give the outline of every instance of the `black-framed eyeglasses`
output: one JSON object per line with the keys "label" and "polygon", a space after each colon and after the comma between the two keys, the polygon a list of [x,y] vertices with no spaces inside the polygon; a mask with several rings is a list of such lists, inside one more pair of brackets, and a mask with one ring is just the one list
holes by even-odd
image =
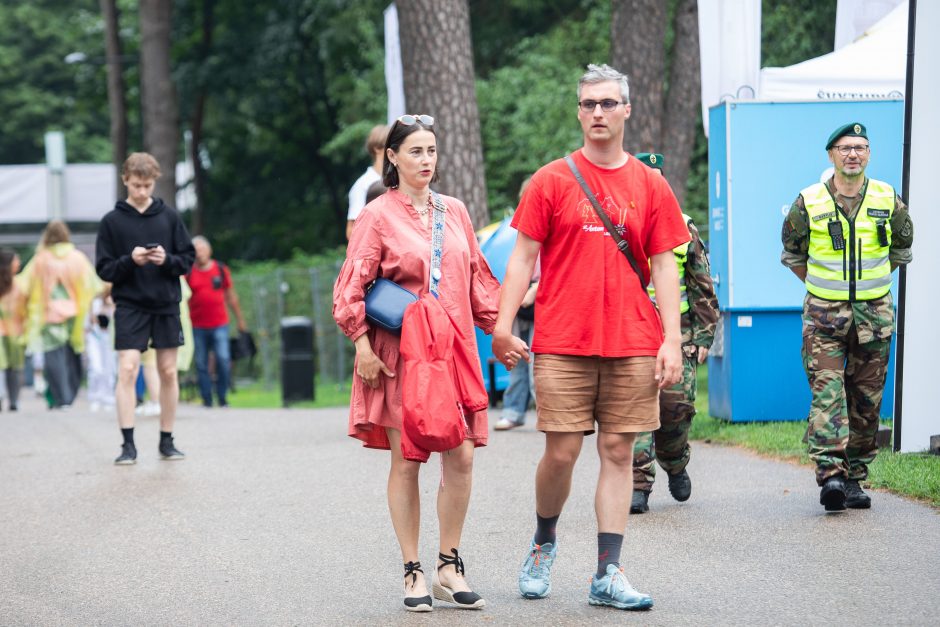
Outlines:
{"label": "black-framed eyeglasses", "polygon": [[836,150],[843,156],[848,156],[853,150],[859,155],[863,155],[869,151],[869,145],[837,145],[832,148]]}
{"label": "black-framed eyeglasses", "polygon": [[617,106],[625,103],[611,99],[604,99],[599,101],[595,100],[583,100],[578,103],[582,111],[586,113],[593,113],[594,110],[599,104],[604,112],[610,112],[616,109]]}
{"label": "black-framed eyeglasses", "polygon": [[433,126],[434,122],[434,118],[430,115],[422,114],[413,115],[411,114],[407,114],[398,118],[398,122],[405,126],[410,126],[419,123],[425,126]]}

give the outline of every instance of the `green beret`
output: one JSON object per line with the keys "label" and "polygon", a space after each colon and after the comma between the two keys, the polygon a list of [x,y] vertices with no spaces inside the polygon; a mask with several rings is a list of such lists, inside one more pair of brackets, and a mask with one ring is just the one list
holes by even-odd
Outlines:
{"label": "green beret", "polygon": [[830,149],[836,141],[842,137],[847,136],[860,137],[868,139],[866,127],[862,124],[858,122],[853,122],[841,126],[834,131],[828,138],[826,146],[826,150]]}
{"label": "green beret", "polygon": [[656,153],[647,153],[638,153],[634,156],[640,161],[649,167],[661,170],[663,169],[663,164],[664,160],[663,155]]}

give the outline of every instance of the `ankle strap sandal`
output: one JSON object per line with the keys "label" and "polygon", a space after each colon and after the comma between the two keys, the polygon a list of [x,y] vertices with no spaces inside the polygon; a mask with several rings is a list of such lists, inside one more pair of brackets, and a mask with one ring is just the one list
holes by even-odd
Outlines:
{"label": "ankle strap sandal", "polygon": [[[439,576],[433,584],[433,590],[434,598],[451,603],[462,609],[479,609],[485,606],[485,600],[477,593],[470,591],[456,591],[440,583]],[[462,576],[465,571],[463,560],[459,556],[457,548],[451,548],[452,556],[440,553],[438,558],[442,563],[437,567],[438,571],[447,566],[454,566],[455,572]]]}
{"label": "ankle strap sandal", "polygon": [[465,571],[463,559],[459,557],[458,551],[455,547],[451,549],[453,556],[450,556],[439,552],[438,559],[443,563],[437,567],[438,571],[446,566],[453,565],[458,574],[463,575]]}
{"label": "ankle strap sandal", "polygon": [[412,577],[412,587],[416,582],[417,577],[416,573],[419,572],[424,574],[420,561],[410,561],[404,564],[404,576],[406,580],[409,575]]}
{"label": "ankle strap sandal", "polygon": [[[413,597],[405,596],[403,602],[406,610],[413,612],[428,612],[432,611],[432,598],[429,594],[421,597]],[[424,574],[420,561],[411,561],[404,564],[404,577],[406,581],[409,575],[413,578],[411,585],[414,586],[416,582],[418,572]]]}

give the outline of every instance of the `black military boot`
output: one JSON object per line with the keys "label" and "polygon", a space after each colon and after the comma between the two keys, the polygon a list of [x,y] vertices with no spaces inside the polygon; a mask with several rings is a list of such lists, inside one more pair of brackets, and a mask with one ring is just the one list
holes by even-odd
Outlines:
{"label": "black military boot", "polygon": [[846,509],[846,480],[841,476],[836,476],[828,478],[821,487],[820,498],[820,503],[824,506],[826,511],[841,511]]}
{"label": "black military boot", "polygon": [[689,500],[691,493],[691,481],[687,471],[684,469],[679,473],[668,475],[668,483],[669,491],[676,501],[683,502]]}
{"label": "black military boot", "polygon": [[869,509],[871,506],[871,498],[861,488],[859,481],[855,480],[848,480],[846,483],[846,493],[845,504],[848,508],[859,509]]}
{"label": "black military boot", "polygon": [[639,490],[634,490],[633,492],[630,510],[630,514],[641,514],[649,511],[648,505],[649,491]]}

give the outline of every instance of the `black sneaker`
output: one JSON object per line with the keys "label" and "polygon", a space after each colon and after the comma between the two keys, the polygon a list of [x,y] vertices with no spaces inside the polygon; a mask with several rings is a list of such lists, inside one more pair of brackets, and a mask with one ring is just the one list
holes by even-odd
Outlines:
{"label": "black sneaker", "polygon": [[691,481],[687,472],[684,468],[680,473],[668,475],[668,483],[669,491],[676,501],[683,502],[689,500],[691,493]]}
{"label": "black sneaker", "polygon": [[846,509],[846,484],[845,479],[841,476],[834,476],[825,481],[821,489],[820,496],[820,503],[824,506],[826,511],[841,511]]}
{"label": "black sneaker", "polygon": [[135,445],[132,443],[124,443],[122,446],[122,451],[119,457],[114,460],[115,465],[130,465],[136,463],[137,453]]}
{"label": "black sneaker", "polygon": [[185,454],[177,449],[174,445],[173,438],[167,438],[160,441],[159,448],[159,452],[163,460],[180,460],[185,458]]}
{"label": "black sneaker", "polygon": [[855,480],[848,480],[846,483],[846,493],[845,504],[848,508],[859,509],[869,509],[871,506],[871,498],[861,488],[859,481]]}
{"label": "black sneaker", "polygon": [[639,490],[634,490],[633,492],[630,510],[630,514],[641,514],[649,511],[648,503],[649,491]]}

